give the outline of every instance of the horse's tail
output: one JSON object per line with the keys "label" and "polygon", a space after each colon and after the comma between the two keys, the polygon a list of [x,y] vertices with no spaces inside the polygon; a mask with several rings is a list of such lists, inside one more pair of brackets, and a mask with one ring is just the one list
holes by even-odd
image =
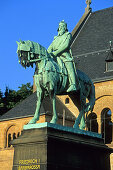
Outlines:
{"label": "horse's tail", "polygon": [[92,113],[95,103],[95,87],[92,81],[91,80],[86,74],[79,70],[77,70],[78,75],[81,86],[82,92],[85,97],[89,100],[89,103],[85,104],[85,112],[89,112],[90,110]]}
{"label": "horse's tail", "polygon": [[90,89],[89,94],[87,98],[88,98],[89,102],[86,107],[86,112],[91,111],[92,112],[94,108],[95,102],[95,87],[93,83],[92,84],[92,80],[90,84]]}

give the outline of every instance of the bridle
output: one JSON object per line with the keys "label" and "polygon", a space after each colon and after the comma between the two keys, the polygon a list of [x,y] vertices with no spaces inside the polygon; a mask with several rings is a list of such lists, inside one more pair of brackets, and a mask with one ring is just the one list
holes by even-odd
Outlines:
{"label": "bridle", "polygon": [[[31,61],[30,56],[30,52],[28,52],[28,61],[31,63],[37,62],[45,59],[49,58],[48,56],[41,58],[43,57],[36,59],[32,59]],[[39,57],[40,57],[40,56],[39,55]]]}

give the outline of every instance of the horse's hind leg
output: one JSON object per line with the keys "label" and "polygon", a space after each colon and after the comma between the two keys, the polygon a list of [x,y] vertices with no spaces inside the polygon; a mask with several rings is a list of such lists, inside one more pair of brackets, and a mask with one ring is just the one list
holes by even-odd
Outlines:
{"label": "horse's hind leg", "polygon": [[81,121],[83,113],[83,110],[81,110],[78,116],[75,121],[75,123],[73,127],[74,128],[79,129],[79,125]]}
{"label": "horse's hind leg", "polygon": [[81,130],[85,129],[85,115],[83,113],[80,123],[80,128]]}
{"label": "horse's hind leg", "polygon": [[38,88],[37,95],[37,99],[36,110],[34,116],[30,121],[29,124],[34,124],[39,120],[40,112],[39,113],[41,105],[41,104],[43,97],[42,93],[43,95],[42,90],[42,89],[39,90]]}
{"label": "horse's hind leg", "polygon": [[55,93],[50,97],[52,97],[53,107],[53,116],[51,121],[49,122],[52,123],[56,124],[57,120],[57,116],[56,107],[56,98]]}
{"label": "horse's hind leg", "polygon": [[[80,100],[79,113],[78,117],[76,118],[75,123],[73,127],[77,129],[80,129],[78,128],[83,129],[85,128],[85,116],[84,118],[85,111],[85,107],[86,99],[83,95],[81,91],[80,92]],[[80,128],[79,126],[80,124]]]}

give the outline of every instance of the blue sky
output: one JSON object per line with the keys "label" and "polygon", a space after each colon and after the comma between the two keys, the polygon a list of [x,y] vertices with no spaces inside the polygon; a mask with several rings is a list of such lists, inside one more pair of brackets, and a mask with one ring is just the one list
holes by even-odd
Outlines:
{"label": "blue sky", "polygon": [[[29,0],[2,0],[0,3],[0,89],[4,92],[6,85],[11,89],[17,90],[20,85],[29,82],[33,83],[33,79],[34,69],[30,68],[25,70],[18,62],[18,58],[16,53],[17,47],[16,41],[19,41],[19,39],[26,40],[31,40],[39,43],[47,48],[52,41],[54,36],[57,35],[57,30],[59,22],[64,19],[67,23],[69,32],[71,32],[74,28],[77,23],[82,16],[85,10],[86,6],[85,0]],[[99,10],[113,6],[113,0],[93,0],[91,6],[93,11]]]}

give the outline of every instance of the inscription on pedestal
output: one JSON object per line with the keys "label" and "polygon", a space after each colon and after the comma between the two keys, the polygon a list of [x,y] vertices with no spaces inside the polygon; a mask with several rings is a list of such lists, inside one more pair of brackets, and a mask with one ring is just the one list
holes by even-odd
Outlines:
{"label": "inscription on pedestal", "polygon": [[26,160],[19,160],[18,165],[19,163],[18,170],[23,170],[32,169],[36,169],[34,170],[39,169],[40,169],[40,159],[30,159]]}

